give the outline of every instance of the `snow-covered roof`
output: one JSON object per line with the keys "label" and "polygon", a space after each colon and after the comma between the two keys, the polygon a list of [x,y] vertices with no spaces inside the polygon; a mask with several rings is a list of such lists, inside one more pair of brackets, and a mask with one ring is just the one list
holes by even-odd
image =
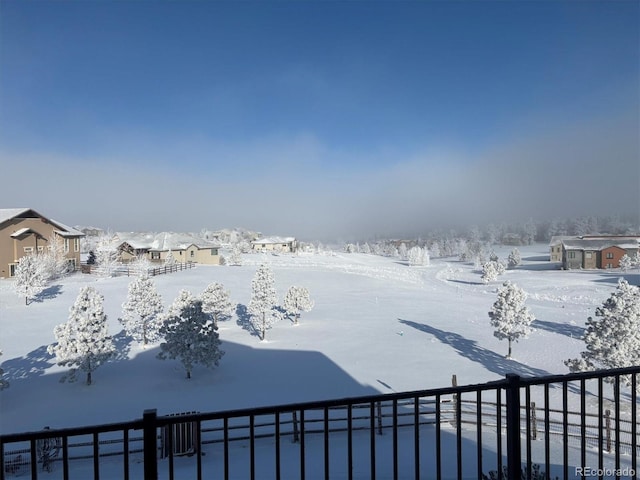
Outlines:
{"label": "snow-covered roof", "polygon": [[257,239],[251,242],[254,244],[281,244],[290,243],[295,241],[295,237],[283,237],[274,236],[270,237],[265,237]]}
{"label": "snow-covered roof", "polygon": [[636,249],[640,247],[640,243],[638,240],[628,239],[623,239],[620,241],[616,241],[616,239],[579,239],[575,238],[564,240],[562,243],[566,250],[602,250],[611,247],[618,247],[624,249]]}
{"label": "snow-covered roof", "polygon": [[212,248],[219,248],[218,244],[208,241],[189,233],[162,232],[158,233],[142,232],[117,232],[115,235],[121,243],[126,243],[135,249],[143,249],[155,251],[175,251],[184,250],[193,245],[199,249]]}
{"label": "snow-covered roof", "polygon": [[29,228],[22,228],[14,232],[9,236],[13,237],[18,237],[30,231],[33,231]]}
{"label": "snow-covered roof", "polygon": [[555,246],[559,245],[565,240],[571,239],[575,239],[578,238],[575,236],[559,235],[555,235],[551,237],[549,244],[549,246]]}
{"label": "snow-covered roof", "polygon": [[28,212],[32,212],[38,217],[45,218],[54,225],[58,227],[56,233],[62,236],[69,236],[73,237],[78,236],[86,236],[83,232],[77,230],[62,223],[46,217],[33,209],[27,208],[12,208],[8,209],[0,209],[0,224],[1,224],[14,218],[19,217]]}

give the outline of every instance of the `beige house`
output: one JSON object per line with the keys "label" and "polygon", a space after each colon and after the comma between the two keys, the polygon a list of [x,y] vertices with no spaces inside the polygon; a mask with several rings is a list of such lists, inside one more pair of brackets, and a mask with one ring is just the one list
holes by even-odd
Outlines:
{"label": "beige house", "polygon": [[46,217],[31,208],[13,208],[11,209],[0,209],[0,278],[13,277],[17,263],[23,256],[45,251],[51,247],[50,242],[53,240],[61,243],[64,247],[65,255],[71,267],[75,270],[80,264],[80,239],[85,236],[82,232]]}
{"label": "beige house", "polygon": [[165,262],[169,256],[173,256],[176,262],[181,263],[193,262],[203,264],[220,265],[219,245],[190,234],[169,232],[153,233],[118,232],[113,237],[120,255],[120,260],[125,263],[129,262],[141,255],[154,263]]}
{"label": "beige house", "polygon": [[251,242],[251,247],[253,251],[259,252],[263,252],[267,251],[272,252],[295,252],[297,249],[297,243],[295,237],[262,237]]}

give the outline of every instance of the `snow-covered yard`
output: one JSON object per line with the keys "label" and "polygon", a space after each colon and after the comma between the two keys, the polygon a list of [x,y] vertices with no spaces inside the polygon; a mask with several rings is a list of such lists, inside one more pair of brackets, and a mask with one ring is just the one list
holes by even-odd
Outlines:
{"label": "snow-covered yard", "polygon": [[[569,372],[563,361],[578,356],[584,345],[580,339],[587,318],[611,294],[622,274],[618,271],[562,271],[547,261],[547,246],[538,245],[521,248],[523,263],[485,286],[473,265],[452,259],[432,259],[430,266],[410,267],[395,259],[363,254],[246,255],[242,266],[199,266],[193,269],[153,278],[166,306],[171,303],[182,288],[199,295],[211,281],[222,283],[241,312],[249,304],[252,279],[260,263],[272,266],[280,302],[290,285],[308,287],[316,307],[302,315],[298,326],[285,319],[266,332],[265,342],[242,327],[242,315],[220,323],[219,333],[225,353],[216,369],[195,368],[189,380],[178,361],[159,361],[157,344],[144,349],[126,338],[118,321],[131,277],[103,278],[78,273],[49,287],[41,299],[27,306],[13,291],[11,280],[0,281],[0,347],[3,351],[2,367],[11,386],[0,393],[0,432],[4,433],[123,421],[140,418],[144,409],[157,408],[160,415],[189,411],[202,412],[449,386],[455,374],[459,385],[495,380],[510,372],[528,376]],[[104,296],[110,331],[120,351],[118,359],[99,368],[93,375],[93,385],[58,382],[66,369],[56,366],[46,347],[54,342],[53,327],[67,320],[68,312],[82,286],[92,285]],[[529,293],[527,304],[536,318],[532,335],[513,345],[513,359],[506,360],[507,344],[494,338],[488,315],[502,281],[509,279]],[[638,284],[638,274],[626,274],[632,284]],[[496,252],[505,259],[510,249],[506,247]]]}

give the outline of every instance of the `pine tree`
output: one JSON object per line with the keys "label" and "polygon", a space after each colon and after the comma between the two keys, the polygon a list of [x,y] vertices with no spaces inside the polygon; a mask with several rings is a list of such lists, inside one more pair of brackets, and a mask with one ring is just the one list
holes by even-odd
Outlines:
{"label": "pine tree", "polygon": [[407,255],[408,263],[413,266],[424,265],[425,257],[425,250],[418,246],[414,246],[408,250]]}
{"label": "pine tree", "polygon": [[242,253],[240,245],[237,244],[232,247],[232,252],[229,258],[229,264],[234,266],[238,266],[242,265]]}
{"label": "pine tree", "polygon": [[481,276],[482,281],[486,284],[490,282],[495,281],[497,277],[505,272],[505,268],[503,264],[497,261],[490,261],[483,264],[482,268],[483,272]]}
{"label": "pine tree", "polygon": [[507,280],[498,291],[498,299],[493,305],[492,310],[488,313],[491,325],[495,328],[494,336],[500,340],[508,339],[508,354],[506,358],[511,358],[512,348],[512,341],[518,341],[519,338],[526,338],[532,330],[530,325],[535,318],[524,304],[528,295],[520,288]]}
{"label": "pine tree", "polygon": [[191,300],[183,304],[179,312],[166,317],[161,328],[161,333],[165,340],[160,346],[161,352],[156,356],[160,359],[179,359],[186,371],[186,378],[190,379],[193,368],[197,363],[208,367],[217,366],[220,359],[224,353],[220,348],[221,343],[217,332],[217,328],[213,322],[210,314],[203,312],[202,301],[191,297]]}
{"label": "pine tree", "polygon": [[157,292],[154,281],[149,276],[140,276],[133,280],[129,285],[127,300],[122,304],[123,314],[123,318],[119,319],[128,335],[136,341],[145,345],[159,340],[159,331],[161,324],[160,318],[164,308],[160,294]]}
{"label": "pine tree", "polygon": [[78,369],[87,373],[86,384],[91,386],[92,380],[92,373],[102,364],[111,359],[115,352],[115,347],[112,340],[107,331],[107,318],[103,308],[103,297],[93,287],[87,286],[82,288],[74,304],[70,309],[69,319],[66,323],[55,326],[54,333],[57,343],[49,346],[47,350],[49,354],[55,355],[58,365],[72,367],[69,374],[61,380],[75,381]]}
{"label": "pine tree", "polygon": [[231,302],[229,292],[224,289],[223,285],[217,283],[213,283],[208,286],[201,295],[203,306],[203,311],[212,315],[214,323],[217,327],[219,321],[225,318],[229,318],[233,314],[234,308]]}
{"label": "pine tree", "polygon": [[399,255],[402,260],[406,260],[408,259],[407,255],[408,253],[407,247],[406,247],[405,243],[401,243],[398,249],[398,251]]}
{"label": "pine tree", "polygon": [[308,289],[304,287],[291,286],[287,292],[284,299],[283,305],[285,309],[290,315],[294,316],[294,324],[298,324],[301,312],[307,312],[313,309],[314,303],[310,298]]}
{"label": "pine tree", "polygon": [[626,254],[625,254],[620,258],[619,263],[620,269],[624,272],[626,272],[632,268],[633,268],[634,262],[632,258]]}
{"label": "pine tree", "polygon": [[27,255],[20,259],[15,269],[14,288],[17,294],[25,297],[25,305],[28,305],[29,299],[33,299],[44,290],[47,284],[48,274],[46,270],[46,265],[42,260],[41,255]]}
{"label": "pine tree", "polygon": [[258,269],[252,281],[252,294],[248,309],[252,317],[251,322],[254,327],[260,334],[261,341],[265,339],[266,330],[271,328],[278,319],[278,312],[276,308],[277,297],[274,278],[271,270],[267,265],[263,264]]}
{"label": "pine tree", "polygon": [[[602,368],[619,368],[640,365],[640,287],[630,285],[626,280],[620,280],[616,289],[611,295],[595,312],[596,318],[588,317],[587,322],[587,329],[583,337],[587,349],[580,354],[581,358],[566,360],[565,364],[573,371],[587,371]],[[622,378],[625,384],[630,385],[630,378]]]}
{"label": "pine tree", "polygon": [[519,250],[515,247],[510,253],[508,257],[508,266],[512,268],[519,265],[521,262],[521,256]]}

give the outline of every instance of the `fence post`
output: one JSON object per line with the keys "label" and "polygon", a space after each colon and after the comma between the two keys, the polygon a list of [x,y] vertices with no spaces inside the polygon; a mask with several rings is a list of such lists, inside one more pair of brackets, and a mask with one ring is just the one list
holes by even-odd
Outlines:
{"label": "fence post", "polygon": [[294,410],[292,413],[293,429],[293,442],[298,444],[299,440],[299,432],[298,428],[297,411]]}
{"label": "fence post", "polygon": [[144,480],[158,480],[157,455],[157,428],[156,424],[157,416],[157,409],[149,409],[144,411],[143,416],[143,447],[144,451],[143,455],[144,461]]}
{"label": "fence post", "polygon": [[515,374],[506,374],[507,383],[506,390],[506,403],[507,410],[506,414],[507,446],[507,457],[508,479],[516,479],[521,477],[521,449],[520,426],[520,377]]}
{"label": "fence post", "polygon": [[530,418],[531,426],[530,424],[531,437],[532,441],[537,439],[537,423],[536,410],[536,406],[535,402],[531,402],[530,405]]}
{"label": "fence post", "polygon": [[377,413],[378,435],[382,435],[383,433],[382,420],[382,414],[381,403],[379,400],[377,403]]}
{"label": "fence post", "polygon": [[[453,424],[457,429],[459,419],[457,417],[457,408],[458,396],[457,394],[453,394],[452,398],[453,410],[453,417],[454,419]],[[452,387],[456,387],[458,386],[457,381],[457,375],[453,373],[451,383],[452,381]]]}
{"label": "fence post", "polygon": [[606,451],[610,453],[611,451],[611,412],[608,408],[605,412],[605,420],[606,442]]}

